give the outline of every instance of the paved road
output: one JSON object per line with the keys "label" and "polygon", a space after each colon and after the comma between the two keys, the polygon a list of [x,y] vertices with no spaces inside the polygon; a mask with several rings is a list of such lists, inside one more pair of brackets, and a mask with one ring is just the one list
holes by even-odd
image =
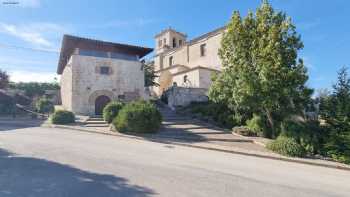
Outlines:
{"label": "paved road", "polygon": [[350,196],[350,172],[346,171],[325,168],[245,156],[163,144],[151,142],[66,130],[32,127],[32,128],[4,131],[0,131],[0,196],[11,197],[22,197],[31,196],[40,197],[63,196],[86,197],[95,196],[99,197],[120,196],[192,196],[260,196],[276,197],[287,196],[313,196],[317,197],[328,196]]}

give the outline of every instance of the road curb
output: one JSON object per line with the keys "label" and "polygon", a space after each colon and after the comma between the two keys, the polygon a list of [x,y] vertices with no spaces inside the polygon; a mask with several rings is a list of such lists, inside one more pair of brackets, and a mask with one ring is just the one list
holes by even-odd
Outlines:
{"label": "road curb", "polygon": [[82,128],[77,128],[72,126],[60,125],[44,124],[40,126],[42,127],[51,128],[57,128],[69,130],[73,130],[90,133],[106,135],[112,136],[121,137],[132,139],[142,140],[155,142],[159,143],[177,145],[187,147],[197,148],[201,149],[221,152],[235,154],[243,155],[269,159],[282,161],[296,163],[309,165],[343,170],[350,171],[350,166],[345,166],[345,164],[334,164],[318,163],[310,161],[293,158],[288,158],[288,157],[268,155],[262,154],[245,152],[241,151],[232,150],[228,150],[216,148],[197,145],[189,144],[185,142],[174,142],[164,141],[167,139],[173,139],[171,138],[160,138],[150,137],[150,138],[135,136],[126,135],[117,133],[110,133],[95,131],[90,130]]}

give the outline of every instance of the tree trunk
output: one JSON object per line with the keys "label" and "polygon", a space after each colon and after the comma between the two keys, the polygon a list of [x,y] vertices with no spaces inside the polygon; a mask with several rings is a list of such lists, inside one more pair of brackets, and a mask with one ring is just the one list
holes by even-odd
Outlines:
{"label": "tree trunk", "polygon": [[274,127],[274,123],[271,112],[267,109],[265,107],[265,112],[269,123],[270,129],[271,127],[271,136],[268,136],[273,138],[275,137],[274,134],[275,136]]}

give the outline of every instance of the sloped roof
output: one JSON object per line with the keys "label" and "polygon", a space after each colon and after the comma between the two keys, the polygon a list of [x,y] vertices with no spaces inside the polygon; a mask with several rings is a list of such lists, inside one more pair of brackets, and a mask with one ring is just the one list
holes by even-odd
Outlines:
{"label": "sloped roof", "polygon": [[192,44],[196,42],[205,38],[213,36],[222,32],[226,30],[227,26],[222,26],[224,27],[221,27],[209,32],[197,37],[192,39],[193,40],[188,41],[189,44]]}
{"label": "sloped roof", "polygon": [[87,50],[107,52],[120,53],[132,55],[137,55],[141,58],[153,51],[153,49],[144,47],[130,45],[103,41],[85,38],[78,37],[70,35],[64,35],[63,37],[61,51],[58,64],[57,74],[62,74],[63,71],[70,57],[73,53],[76,48]]}
{"label": "sloped roof", "polygon": [[175,30],[170,27],[168,28],[163,30],[159,33],[156,35],[155,34],[155,38],[159,37],[160,36],[166,32],[170,31],[181,35],[184,37],[187,37],[187,35],[178,31]]}

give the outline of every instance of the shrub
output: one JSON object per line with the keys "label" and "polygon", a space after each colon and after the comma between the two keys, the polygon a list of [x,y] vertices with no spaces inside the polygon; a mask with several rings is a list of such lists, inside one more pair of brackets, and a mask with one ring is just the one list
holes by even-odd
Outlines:
{"label": "shrub", "polygon": [[54,111],[54,106],[52,102],[45,98],[43,98],[39,99],[36,103],[36,110],[41,113],[49,113]]}
{"label": "shrub", "polygon": [[75,117],[73,113],[69,111],[63,110],[58,110],[53,113],[51,117],[51,122],[54,124],[67,124],[74,123],[75,121]]}
{"label": "shrub", "polygon": [[235,116],[233,112],[226,106],[222,104],[218,103],[210,102],[193,102],[187,107],[186,107],[190,112],[194,114],[198,114],[199,116],[214,120],[218,125],[227,128],[231,128],[236,125],[238,125],[237,121],[235,120]]}
{"label": "shrub", "polygon": [[252,131],[247,127],[243,126],[239,126],[241,127],[235,127],[232,129],[233,131],[234,132],[241,135],[246,136],[256,136],[256,133]]}
{"label": "shrub", "polygon": [[333,121],[329,120],[328,122],[329,126],[327,127],[329,131],[329,134],[326,142],[324,145],[324,151],[326,156],[328,156],[337,161],[345,163],[350,164],[350,122],[347,120],[340,121],[334,120]]}
{"label": "shrub", "polygon": [[320,127],[320,125],[318,121],[304,121],[306,122],[294,120],[288,119],[290,120],[286,120],[281,123],[281,135],[292,138],[294,138],[308,153],[313,154],[320,153],[322,148],[322,144],[324,143],[326,136],[326,132],[324,128]]}
{"label": "shrub", "polygon": [[0,103],[0,113],[1,115],[5,115],[6,113],[6,115],[14,113],[13,112],[15,107],[13,103]]}
{"label": "shrub", "polygon": [[160,127],[162,119],[160,112],[157,109],[152,103],[144,101],[136,101],[138,102],[133,102],[126,105],[120,110],[117,117],[113,120],[113,124],[118,131],[123,132],[149,133],[157,132]]}
{"label": "shrub", "polygon": [[301,157],[305,156],[306,153],[303,147],[299,144],[298,144],[296,140],[292,138],[284,136],[279,136],[276,140],[267,144],[267,148],[273,151],[285,156],[296,157]]}
{"label": "shrub", "polygon": [[258,136],[265,137],[267,136],[267,129],[265,125],[266,122],[261,116],[254,114],[252,119],[246,121],[247,128]]}
{"label": "shrub", "polygon": [[125,105],[121,102],[115,101],[116,102],[112,102],[105,106],[105,108],[103,110],[103,116],[104,120],[108,123],[111,123],[116,116],[117,118],[117,116],[119,112],[122,108]]}

